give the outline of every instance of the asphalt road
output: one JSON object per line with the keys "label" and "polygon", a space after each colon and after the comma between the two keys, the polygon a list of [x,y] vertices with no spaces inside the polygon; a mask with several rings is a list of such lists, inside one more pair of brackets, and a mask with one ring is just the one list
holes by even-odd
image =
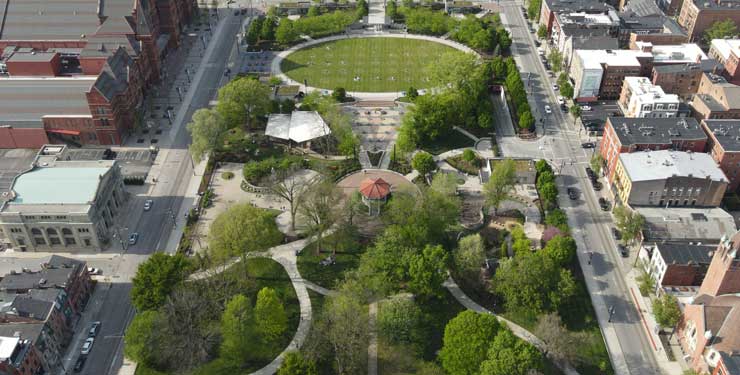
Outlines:
{"label": "asphalt road", "polygon": [[[611,346],[612,361],[618,374],[656,374],[660,373],[641,321],[624,282],[624,273],[629,271],[630,261],[620,257],[609,230],[613,225],[611,215],[599,209],[597,195],[592,189],[584,169],[590,158],[590,154],[581,149],[577,130],[570,119],[560,111],[557,101],[546,71],[540,61],[532,34],[522,14],[521,3],[508,1],[500,3],[512,33],[512,52],[515,56],[524,78],[529,74],[531,89],[530,103],[538,123],[538,132],[545,132],[550,139],[551,163],[560,174],[563,194],[566,186],[577,187],[582,193],[578,201],[571,201],[565,197],[561,202],[569,217],[569,222],[575,233],[582,268],[591,268],[596,287],[590,291],[604,334],[616,334],[617,348]],[[607,320],[609,307],[616,308],[610,324]],[[594,252],[593,265],[587,264],[588,252]],[[553,110],[552,114],[544,114],[544,105],[549,105]]]}

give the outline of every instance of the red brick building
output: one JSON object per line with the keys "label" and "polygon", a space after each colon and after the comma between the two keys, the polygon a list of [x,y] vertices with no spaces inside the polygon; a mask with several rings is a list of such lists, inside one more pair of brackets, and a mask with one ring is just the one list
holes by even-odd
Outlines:
{"label": "red brick building", "polygon": [[716,22],[730,19],[736,24],[740,24],[740,2],[737,0],[686,0],[682,3],[678,19],[678,23],[686,30],[691,41],[700,41],[704,36],[704,32]]}
{"label": "red brick building", "polygon": [[740,141],[737,137],[740,132],[740,120],[703,120],[701,123],[702,128],[708,136],[708,152],[718,164],[729,180],[728,192],[734,192],[740,185],[740,145]]}
{"label": "red brick building", "polygon": [[688,98],[697,93],[703,73],[718,73],[724,68],[715,60],[709,59],[696,63],[678,64],[655,66],[652,71],[651,81],[654,85],[661,86],[666,93],[676,94],[684,98]]}
{"label": "red brick building", "polygon": [[655,243],[650,251],[650,260],[648,264],[649,273],[656,282],[658,289],[665,287],[676,286],[701,286],[712,258],[712,254],[717,246],[703,245],[697,245],[689,243],[676,243],[668,242],[666,243]]}
{"label": "red brick building", "polygon": [[724,77],[709,73],[704,73],[700,81],[698,90],[690,103],[695,118],[699,120],[706,119],[740,119],[740,86],[729,83]]}
{"label": "red brick building", "polygon": [[711,375],[740,375],[740,353],[735,352],[729,353],[724,352],[720,352],[720,358],[717,365]]}
{"label": "red brick building", "polygon": [[600,152],[605,162],[604,174],[611,183],[620,154],[646,150],[666,150],[671,149],[683,151],[703,152],[706,146],[707,137],[695,119],[689,118],[640,118],[608,117],[605,124],[603,136],[600,142]]}
{"label": "red brick building", "polygon": [[736,84],[740,84],[740,69],[738,69],[740,62],[740,39],[716,39],[711,41],[711,46],[709,52],[709,56],[715,59],[724,66],[723,76],[731,83]]}

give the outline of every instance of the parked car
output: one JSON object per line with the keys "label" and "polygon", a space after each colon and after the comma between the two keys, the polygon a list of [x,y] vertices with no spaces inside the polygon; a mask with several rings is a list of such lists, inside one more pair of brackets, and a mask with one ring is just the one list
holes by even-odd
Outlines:
{"label": "parked car", "polygon": [[605,198],[601,197],[598,201],[599,205],[603,211],[608,211],[610,207],[610,205],[608,201]]}
{"label": "parked car", "polygon": [[602,183],[596,180],[592,180],[592,186],[595,191],[599,191],[602,190],[603,186]]}
{"label": "parked car", "polygon": [[552,86],[553,90],[557,91],[559,90],[559,86],[557,84],[553,84]]}
{"label": "parked car", "polygon": [[585,142],[581,144],[581,147],[585,149],[590,149],[595,147],[595,143],[591,142]]}
{"label": "parked car", "polygon": [[564,105],[565,103],[565,98],[563,96],[559,96],[558,95],[557,100],[560,105]]}
{"label": "parked car", "polygon": [[81,372],[84,367],[86,360],[87,357],[85,356],[79,356],[73,368],[74,372],[78,373]]}
{"label": "parked car", "polygon": [[591,107],[587,105],[583,105],[585,106],[581,106],[581,110],[584,111],[592,111],[592,107]]}
{"label": "parked car", "polygon": [[93,321],[88,332],[88,337],[95,337],[98,333],[100,329],[101,325],[101,322],[99,321]]}
{"label": "parked car", "polygon": [[549,105],[545,105],[544,109],[546,114],[551,114],[552,112],[551,107]]}
{"label": "parked car", "polygon": [[568,195],[571,200],[575,200],[578,199],[579,193],[577,189],[573,188],[568,188],[567,191]]}
{"label": "parked car", "polygon": [[618,249],[622,257],[627,258],[629,257],[629,251],[624,245],[618,244]]}
{"label": "parked car", "polygon": [[616,228],[612,228],[612,234],[615,240],[621,240],[621,232]]}
{"label": "parked car", "polygon": [[92,275],[98,275],[102,274],[102,270],[101,270],[98,268],[92,267],[88,267],[87,269],[89,274]]}
{"label": "parked car", "polygon": [[88,337],[83,344],[81,348],[81,354],[84,355],[88,355],[92,349],[92,347],[94,343],[94,338],[92,337]]}
{"label": "parked car", "polygon": [[135,245],[138,239],[139,235],[136,231],[129,236],[129,245]]}
{"label": "parked car", "polygon": [[591,179],[594,179],[595,175],[594,171],[589,167],[588,166],[585,168],[587,176]]}
{"label": "parked car", "polygon": [[149,211],[151,208],[153,204],[153,200],[149,199],[145,201],[144,206],[144,211]]}

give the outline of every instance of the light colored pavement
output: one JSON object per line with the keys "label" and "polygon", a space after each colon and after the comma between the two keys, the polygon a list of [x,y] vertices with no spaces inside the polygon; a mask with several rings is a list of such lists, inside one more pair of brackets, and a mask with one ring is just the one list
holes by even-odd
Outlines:
{"label": "light colored pavement", "polygon": [[369,304],[369,317],[368,321],[369,329],[368,361],[368,375],[378,375],[378,341],[377,324],[378,306],[378,302],[376,301]]}
{"label": "light colored pavement", "polygon": [[[562,198],[561,205],[566,211],[578,245],[578,257],[614,369],[617,374],[644,374],[673,373],[671,364],[656,356],[640,314],[632,300],[630,288],[625,282],[624,274],[631,268],[630,260],[621,258],[617,252],[609,231],[612,224],[610,215],[601,211],[596,202],[599,196],[592,189],[583,169],[590,159],[590,154],[581,149],[578,133],[568,118],[559,111],[546,116],[539,112],[546,103],[557,109],[555,94],[537,55],[532,36],[522,15],[520,2],[502,1],[502,22],[512,34],[512,52],[523,75],[530,73],[531,91],[530,99],[536,118],[545,118],[544,129],[539,130],[546,135],[536,142],[529,142],[535,149],[523,142],[503,136],[502,150],[506,156],[519,156],[523,153],[530,157],[542,157],[548,160],[559,174],[558,183],[563,193],[568,186],[578,186],[583,193],[582,200],[574,201]],[[588,264],[589,252],[594,252],[593,264]],[[609,310],[612,306],[616,311],[609,320]]]}
{"label": "light colored pavement", "polygon": [[[522,327],[500,316],[481,306],[468,297],[459,287],[454,280],[450,277],[443,284],[458,302],[468,309],[480,313],[493,315],[498,320],[506,325],[518,337],[530,343],[536,347],[542,352],[547,353],[545,344],[533,334]],[[578,372],[569,364],[553,360],[554,364],[567,375],[578,375]]]}

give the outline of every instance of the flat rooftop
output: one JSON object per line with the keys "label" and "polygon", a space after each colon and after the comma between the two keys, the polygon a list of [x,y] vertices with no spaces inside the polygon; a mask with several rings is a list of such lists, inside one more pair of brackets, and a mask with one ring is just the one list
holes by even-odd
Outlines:
{"label": "flat rooftop", "polygon": [[576,55],[578,55],[583,62],[583,67],[587,69],[601,69],[601,64],[604,64],[612,66],[621,66],[640,67],[641,65],[637,57],[649,57],[652,55],[648,52],[644,52],[637,50],[582,50],[576,50]]}
{"label": "flat rooftop", "polygon": [[624,79],[625,84],[629,86],[632,90],[632,97],[642,97],[644,102],[650,99],[654,102],[666,102],[679,103],[679,96],[675,94],[666,94],[661,86],[655,85],[646,77],[639,77],[629,76]]}
{"label": "flat rooftop", "polygon": [[651,43],[641,42],[636,42],[638,49],[644,45],[652,45],[652,53],[654,58],[654,63],[696,63],[709,58],[707,56],[696,43],[687,43],[675,45],[653,45]]}
{"label": "flat rooftop", "polygon": [[702,153],[695,153],[665,150],[659,151],[649,151],[619,154],[619,159],[632,182],[661,180],[673,177],[690,177],[702,179],[709,177],[714,181],[729,181],[710,155]]}
{"label": "flat rooftop", "polygon": [[732,120],[728,119],[724,120],[704,120],[705,127],[709,130],[725,152],[740,152],[740,120]]}
{"label": "flat rooftop", "polygon": [[620,142],[624,146],[640,145],[649,144],[670,144],[676,141],[702,141],[707,139],[707,136],[694,118],[637,118],[615,117],[609,116],[606,121],[610,122]]}
{"label": "flat rooftop", "polygon": [[667,243],[656,244],[657,248],[666,264],[677,264],[681,265],[692,264],[699,264],[708,265],[711,261],[712,258],[711,253],[717,249],[717,245],[695,245],[687,243],[676,243],[671,242]]}
{"label": "flat rooftop", "polygon": [[9,195],[3,194],[9,192],[13,182],[14,178],[23,172],[30,169],[36,156],[36,150],[28,149],[0,149],[0,208],[9,197]]}
{"label": "flat rooftop", "polygon": [[0,9],[0,15],[4,20],[0,34],[0,40],[16,40],[20,41],[35,40],[64,40],[77,41],[85,39],[85,36],[94,34],[100,24],[97,12],[99,0],[2,0],[3,5]]}
{"label": "flat rooftop", "polygon": [[84,168],[74,167],[42,167],[23,174],[18,177],[12,188],[17,196],[10,202],[14,205],[33,204],[88,204],[92,202],[96,195],[101,177],[111,169],[112,161],[100,162],[100,167],[88,167]]}
{"label": "flat rooftop", "polygon": [[91,116],[86,96],[95,83],[97,77],[91,76],[76,78],[6,78],[0,79],[0,125],[13,125],[20,124],[30,127],[41,127],[43,116]]}
{"label": "flat rooftop", "polygon": [[728,59],[733,52],[736,56],[740,56],[740,39],[713,39],[711,42],[711,48],[717,51],[722,58],[724,60]]}
{"label": "flat rooftop", "polygon": [[636,207],[636,211],[645,217],[646,223],[643,233],[646,241],[666,240],[677,241],[700,241],[704,242],[717,241],[723,236],[735,233],[737,229],[733,216],[719,208],[683,208],[673,207],[669,208],[657,207]]}

